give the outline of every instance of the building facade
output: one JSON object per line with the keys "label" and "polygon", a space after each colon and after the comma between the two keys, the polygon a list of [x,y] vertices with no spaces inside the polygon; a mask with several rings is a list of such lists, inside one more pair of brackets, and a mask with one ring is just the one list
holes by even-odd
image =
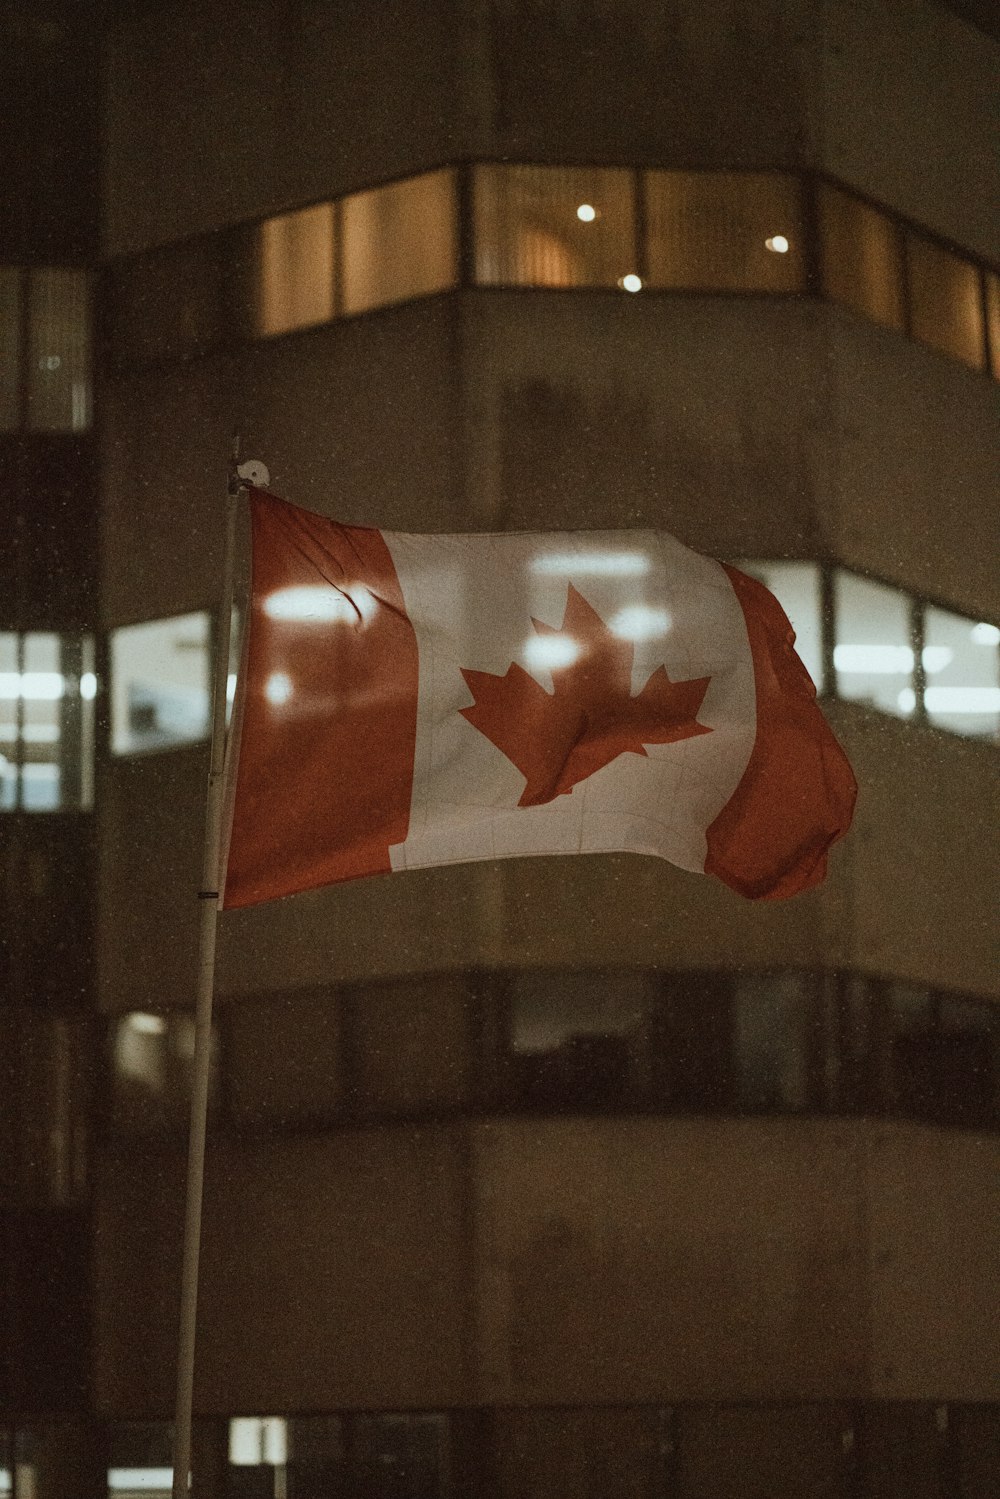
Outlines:
{"label": "building facade", "polygon": [[8,8],[22,176],[0,266],[7,530],[0,642],[5,1077],[0,1182],[7,1262],[0,1472],[13,1499],[155,1491],[168,1483],[212,644],[218,620],[227,455],[234,427],[283,497],[350,523],[417,531],[657,528],[760,575],[778,595],[861,787],[856,822],[821,889],[784,904],[749,905],[713,881],[632,856],[510,860],[354,883],[222,916],[196,1378],[196,1488],[206,1496],[546,1499],[867,1496],[978,1499],[999,1494],[1000,1021],[996,923],[1000,630],[996,553],[1000,274],[996,106],[1000,42],[988,13],[921,0],[761,0],[753,6],[613,0],[393,0],[386,5],[168,0],[73,20],[74,8]]}

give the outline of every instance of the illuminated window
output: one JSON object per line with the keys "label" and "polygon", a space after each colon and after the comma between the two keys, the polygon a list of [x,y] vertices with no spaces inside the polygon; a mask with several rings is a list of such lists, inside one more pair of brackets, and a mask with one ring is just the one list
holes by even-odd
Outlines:
{"label": "illuminated window", "polygon": [[45,632],[18,634],[0,632],[0,809],[39,812],[90,807],[93,795],[94,700],[97,686],[92,638],[65,637]]}
{"label": "illuminated window", "polygon": [[474,176],[475,272],[480,284],[555,287],[593,286],[617,287],[636,274],[634,172],[622,169],[605,169],[491,165],[477,167]]}
{"label": "illuminated window", "polygon": [[80,432],[88,428],[91,421],[90,317],[90,290],[87,272],[60,268],[33,269],[29,276],[29,325],[27,390],[28,427],[34,431]]}
{"label": "illuminated window", "polygon": [[985,274],[985,299],[990,361],[990,371],[995,379],[1000,380],[1000,274],[988,270]]}
{"label": "illuminated window", "polygon": [[117,755],[170,747],[206,738],[209,728],[209,614],[201,612],[130,626],[114,631],[111,637],[111,749]]}
{"label": "illuminated window", "polygon": [[910,327],[915,338],[978,369],[984,366],[984,333],[979,273],[974,264],[912,232],[907,235],[907,253],[910,299]]}
{"label": "illuminated window", "polygon": [[[111,1122],[114,1130],[130,1134],[144,1134],[184,1128],[188,1124],[194,1059],[195,1025],[193,1017],[187,1013],[131,1012],[112,1022],[111,1045],[112,1081]],[[218,1093],[217,1039],[213,1031],[210,1065],[210,1108],[216,1107]]]}
{"label": "illuminated window", "polygon": [[778,600],[795,631],[795,649],[819,691],[823,690],[823,669],[820,568],[815,562],[751,561],[738,561],[738,568],[761,581]]}
{"label": "illuminated window", "polygon": [[648,275],[653,287],[776,292],[802,291],[805,278],[804,238],[799,185],[795,179],[776,173],[650,171],[645,173]]}
{"label": "illuminated window", "polygon": [[257,333],[264,336],[279,334],[329,321],[335,314],[334,289],[335,259],[334,236],[334,207],[332,203],[325,203],[269,219],[259,226],[258,269]]}
{"label": "illuminated window", "polygon": [[108,1499],[168,1499],[172,1491],[172,1428],[165,1423],[123,1423],[111,1426],[109,1444]]}
{"label": "illuminated window", "polygon": [[834,660],[838,696],[846,699],[865,702],[889,714],[904,718],[913,715],[916,705],[910,599],[894,588],[838,570],[835,575],[835,637]]}
{"label": "illuminated window", "polygon": [[929,722],[961,735],[994,739],[1000,732],[1000,628],[927,605],[924,614],[924,626],[925,712]]}
{"label": "illuminated window", "polygon": [[448,289],[456,284],[458,271],[457,203],[454,172],[446,169],[351,195],[341,203],[343,312],[351,314]]}
{"label": "illuminated window", "polygon": [[21,336],[22,303],[21,294],[23,275],[19,268],[0,265],[0,432],[17,430],[21,422]]}
{"label": "illuminated window", "polygon": [[898,226],[885,214],[836,187],[820,184],[818,200],[822,286],[824,295],[888,327],[902,331],[905,325],[902,286],[902,248]]}

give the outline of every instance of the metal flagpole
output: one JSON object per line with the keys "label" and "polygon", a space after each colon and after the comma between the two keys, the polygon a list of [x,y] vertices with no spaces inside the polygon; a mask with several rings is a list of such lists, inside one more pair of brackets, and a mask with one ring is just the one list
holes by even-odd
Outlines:
{"label": "metal flagpole", "polygon": [[268,480],[263,464],[239,464],[239,437],[234,435],[227,491],[227,522],[221,616],[217,625],[212,716],[211,755],[208,781],[202,880],[197,994],[182,1269],[173,1458],[172,1499],[187,1499],[189,1491],[197,1298],[208,1097],[222,819],[228,673],[234,584],[236,521],[239,495],[251,479],[266,484]]}

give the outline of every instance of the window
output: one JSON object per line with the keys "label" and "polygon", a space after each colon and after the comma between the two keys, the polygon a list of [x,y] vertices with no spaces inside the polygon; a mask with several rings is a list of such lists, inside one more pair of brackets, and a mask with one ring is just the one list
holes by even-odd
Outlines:
{"label": "window", "polygon": [[823,691],[822,608],[821,570],[817,563],[749,560],[737,562],[738,568],[761,581],[778,600],[795,631],[795,649],[819,691]]}
{"label": "window", "polygon": [[753,1112],[802,1111],[816,1103],[812,1074],[815,1054],[820,1050],[821,1038],[817,1033],[816,993],[810,976],[793,973],[738,976],[733,992],[733,1024],[737,1098],[740,1106]]}
{"label": "window", "polygon": [[536,1107],[600,1108],[621,1106],[625,1099],[646,1092],[651,1032],[660,992],[656,974],[624,970],[528,971],[511,974],[509,1000],[509,1062],[514,1101]]}
{"label": "window", "polygon": [[0,1197],[24,1207],[71,1207],[84,1201],[87,1185],[87,1144],[88,1078],[90,1067],[90,1034],[87,1021],[80,1016],[56,1013],[38,1008],[6,1004],[0,1007],[0,1053],[5,1059],[0,1116]]}
{"label": "window", "polygon": [[1000,629],[988,623],[978,622],[933,606],[926,606],[923,617],[924,630],[925,710],[928,722],[965,736],[995,739],[1000,735]]}
{"label": "window", "polygon": [[984,333],[979,273],[974,265],[914,232],[907,234],[907,255],[909,282],[911,332],[915,338],[978,369],[984,367]]}
{"label": "window", "polygon": [[916,701],[910,599],[894,588],[839,570],[835,571],[835,635],[834,662],[838,695],[848,700],[861,701],[897,717],[909,717],[914,712]]}
{"label": "window", "polygon": [[27,400],[28,427],[33,431],[80,432],[91,426],[91,404],[89,276],[85,271],[50,267],[29,272],[29,322]]}
{"label": "window", "polygon": [[[155,1134],[187,1127],[193,1074],[195,1027],[194,1017],[186,1013],[130,1012],[112,1021],[110,1037],[112,1085],[111,1129],[124,1134]],[[218,1099],[218,1072],[217,1037],[213,1031],[210,1065],[210,1107],[214,1109]]]}
{"label": "window", "polygon": [[818,204],[822,289],[824,295],[885,326],[902,332],[905,326],[902,283],[902,246],[898,226],[884,213],[825,182],[818,187]]}
{"label": "window", "polygon": [[341,204],[342,242],[342,297],[344,313],[354,314],[410,298],[428,295],[456,285],[458,271],[455,173],[449,170],[430,173],[349,196]]}
{"label": "window", "polygon": [[16,431],[21,424],[21,388],[22,288],[23,273],[18,267],[0,266],[0,431]]}
{"label": "window", "polygon": [[256,333],[263,336],[279,334],[329,321],[335,316],[334,291],[335,254],[334,231],[334,205],[328,202],[270,219],[259,225]]}
{"label": "window", "polygon": [[456,1107],[468,1101],[471,1069],[471,1050],[467,1012],[467,981],[462,977],[443,976],[367,988],[352,996],[350,1030],[357,1104],[364,1112],[379,1113]]}
{"label": "window", "polygon": [[0,632],[0,810],[37,812],[90,808],[93,797],[93,705],[97,687],[92,637],[70,637],[44,632],[17,634]]}
{"label": "window", "polygon": [[[342,1105],[344,1091],[343,1068],[344,1047],[343,1007],[338,994],[326,987],[260,999],[247,996],[226,1008],[227,1104],[232,1118],[239,1124],[266,1124],[279,1127],[336,1118]],[[280,1047],[273,1045],[276,1034],[284,1038]]]}
{"label": "window", "polygon": [[791,293],[805,289],[804,239],[799,184],[794,178],[775,173],[651,171],[645,173],[648,273],[651,287]]}
{"label": "window", "polygon": [[635,231],[634,173],[624,169],[575,168],[489,165],[474,169],[475,268],[477,281],[482,284],[548,287],[617,287],[638,271]]}
{"label": "window", "polygon": [[429,1413],[380,1413],[371,1415],[360,1414],[354,1417],[352,1434],[356,1492],[382,1499],[437,1499],[444,1491],[447,1468],[448,1423],[444,1415]]}
{"label": "window", "polygon": [[109,1465],[107,1477],[109,1499],[169,1499],[172,1491],[172,1427],[165,1423],[136,1422],[112,1425],[109,1436]]}
{"label": "window", "polygon": [[209,615],[204,611],[117,629],[111,635],[111,747],[114,754],[129,754],[201,741],[209,731]]}

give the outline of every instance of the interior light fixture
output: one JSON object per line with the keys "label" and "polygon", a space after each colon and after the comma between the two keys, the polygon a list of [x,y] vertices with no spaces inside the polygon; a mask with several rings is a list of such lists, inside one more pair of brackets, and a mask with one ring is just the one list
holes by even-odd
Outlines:
{"label": "interior light fixture", "polygon": [[0,699],[11,700],[20,698],[33,701],[55,701],[63,696],[65,685],[64,677],[58,672],[0,672]]}
{"label": "interior light fixture", "polygon": [[778,254],[784,254],[788,253],[790,246],[788,239],[783,235],[778,235],[770,236],[765,239],[765,246],[768,251]]}
{"label": "interior light fixture", "polygon": [[365,587],[355,587],[342,591],[332,586],[317,587],[305,585],[281,589],[267,596],[263,608],[268,617],[275,620],[308,624],[357,621],[359,615],[366,623],[376,611],[376,600]]}
{"label": "interior light fixture", "polygon": [[559,576],[578,575],[603,576],[642,576],[650,571],[650,562],[644,555],[636,553],[613,553],[582,552],[578,553],[549,553],[533,559],[531,566],[534,573]]}
{"label": "interior light fixture", "polygon": [[272,705],[280,706],[287,702],[292,693],[292,684],[288,675],[282,672],[277,672],[268,677],[264,690],[266,698]]}
{"label": "interior light fixture", "polygon": [[597,217],[597,211],[595,207],[588,203],[582,203],[577,208],[576,213],[579,220],[585,223],[593,222]]}
{"label": "interior light fixture", "polygon": [[620,279],[619,284],[621,288],[630,293],[635,293],[641,290],[643,284],[641,279],[636,273],[628,273]]}
{"label": "interior light fixture", "polygon": [[1000,628],[990,623],[981,622],[974,625],[970,632],[971,639],[975,644],[990,645],[1000,644]]}
{"label": "interior light fixture", "polygon": [[664,635],[669,631],[671,622],[670,615],[666,610],[652,608],[645,605],[631,605],[620,610],[609,622],[609,628],[612,634],[621,639],[636,641],[654,638]]}

